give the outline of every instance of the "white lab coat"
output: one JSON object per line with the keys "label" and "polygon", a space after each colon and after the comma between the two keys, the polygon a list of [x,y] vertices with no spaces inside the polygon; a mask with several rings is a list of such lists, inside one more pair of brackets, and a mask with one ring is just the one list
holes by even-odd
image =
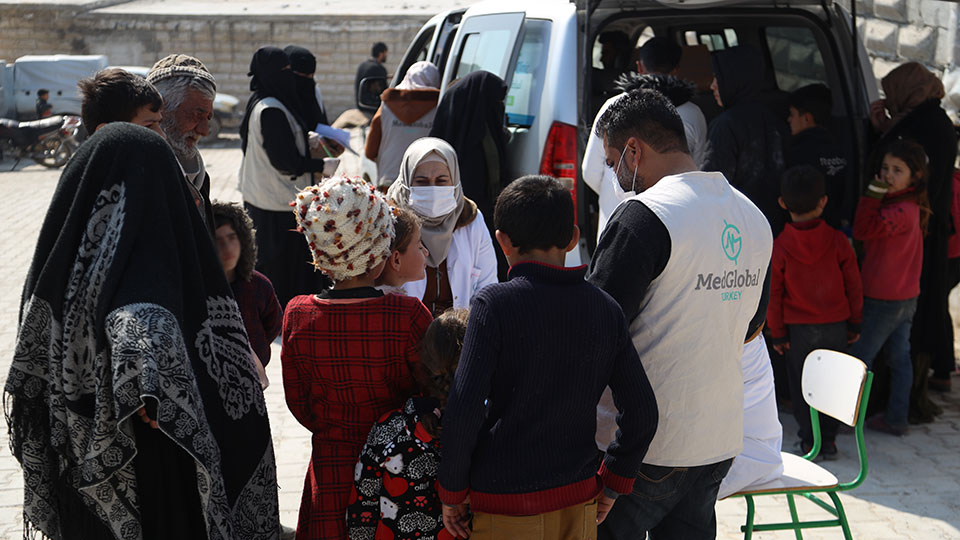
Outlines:
{"label": "white lab coat", "polygon": [[[446,261],[450,284],[455,308],[468,308],[475,293],[487,285],[497,282],[497,262],[492,241],[481,212],[478,209],[476,218],[469,224],[454,231]],[[403,288],[407,295],[423,299],[426,286],[426,278],[417,281],[406,283]]]}

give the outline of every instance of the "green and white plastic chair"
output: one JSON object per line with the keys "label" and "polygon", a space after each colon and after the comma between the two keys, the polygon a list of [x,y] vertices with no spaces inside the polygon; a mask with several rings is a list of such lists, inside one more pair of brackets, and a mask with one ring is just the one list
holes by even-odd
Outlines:
{"label": "green and white plastic chair", "polygon": [[[804,397],[810,408],[814,441],[810,452],[802,457],[782,452],[784,471],[781,477],[763,484],[749,486],[729,497],[743,497],[747,505],[746,523],[741,528],[745,540],[750,540],[754,531],[793,530],[797,540],[802,540],[802,529],[841,527],[845,538],[852,539],[848,521],[838,493],[856,488],[867,478],[868,466],[863,433],[866,411],[873,375],[859,359],[836,351],[818,349],[808,355],[804,364],[801,384]],[[822,442],[818,411],[855,428],[855,432],[860,469],[856,479],[843,484],[830,472],[813,462],[820,450]],[[786,495],[792,521],[784,523],[754,524],[755,511],[754,498],[768,495]],[[795,500],[797,496],[805,497],[832,515],[833,519],[813,521],[799,521]],[[817,496],[824,493],[831,501]]]}

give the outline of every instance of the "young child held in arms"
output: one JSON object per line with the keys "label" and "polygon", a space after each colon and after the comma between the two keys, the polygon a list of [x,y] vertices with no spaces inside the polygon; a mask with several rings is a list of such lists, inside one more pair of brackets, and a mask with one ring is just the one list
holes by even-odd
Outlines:
{"label": "young child held in arms", "polygon": [[421,242],[422,224],[420,218],[411,210],[394,207],[395,225],[395,236],[383,272],[377,280],[377,287],[388,294],[406,294],[403,285],[408,282],[422,280],[425,276],[427,250]]}
{"label": "young child held in arms", "polygon": [[439,445],[442,415],[460,356],[467,325],[468,310],[451,308],[439,316],[429,326],[423,340],[420,357],[419,386],[423,396],[408,399],[402,409],[388,413],[372,428],[357,463],[346,519],[350,540],[382,538],[421,540],[451,540],[455,538],[443,527],[441,504],[435,488],[441,453]]}
{"label": "young child held in arms", "polygon": [[[461,359],[445,412],[439,482],[445,528],[453,535],[478,540],[495,538],[569,540],[596,538],[595,521],[603,521],[617,494],[629,493],[656,428],[658,415],[654,394],[632,343],[619,305],[607,294],[584,280],[586,267],[563,268],[565,254],[578,244],[571,193],[556,179],[545,176],[527,176],[510,183],[498,197],[494,215],[497,240],[510,265],[508,282],[489,285],[474,296]],[[596,435],[598,402],[609,385],[620,412],[618,438],[610,445],[598,470]]]}
{"label": "young child held in arms", "polygon": [[[816,348],[845,351],[848,345],[859,338],[863,301],[861,281],[855,252],[844,234],[828,225],[821,217],[828,200],[824,176],[812,166],[802,165],[790,169],[783,174],[779,204],[791,215],[791,221],[775,240],[772,254],[770,296],[767,318],[775,351],[785,355],[788,380],[795,418],[799,424],[800,450],[803,455],[810,451],[813,443],[810,410],[806,405],[801,388],[801,373],[806,356]],[[838,453],[835,441],[838,425],[834,419],[821,415],[820,424],[823,438],[821,454],[825,459],[835,459]]]}
{"label": "young child held in arms", "polygon": [[909,141],[896,141],[882,151],[879,171],[860,200],[854,220],[854,238],[863,241],[862,279],[864,299],[862,339],[851,347],[850,354],[861,359],[870,367],[879,351],[886,345],[888,362],[891,374],[889,399],[885,413],[867,419],[866,427],[902,437],[907,431],[910,392],[913,379],[913,368],[910,350],[910,334],[919,294],[923,251],[923,238],[930,212],[926,194],[927,174],[927,157],[922,147]]}
{"label": "young child held in arms", "polygon": [[295,418],[312,432],[313,453],[306,477],[297,530],[297,540],[329,539],[340,540],[347,538],[345,515],[357,459],[371,426],[385,413],[399,408],[416,392],[414,375],[419,368],[419,344],[432,318],[425,306],[416,298],[384,294],[373,286],[384,267],[394,236],[394,219],[390,207],[374,187],[362,181],[338,177],[301,191],[293,204],[298,226],[312,251],[314,266],[332,278],[334,287],[314,295],[296,296],[286,307],[283,325],[282,369],[286,401]]}

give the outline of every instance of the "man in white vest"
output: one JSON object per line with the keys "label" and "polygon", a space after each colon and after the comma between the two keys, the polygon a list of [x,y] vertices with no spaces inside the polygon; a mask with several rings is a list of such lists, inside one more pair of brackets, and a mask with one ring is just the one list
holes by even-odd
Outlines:
{"label": "man in white vest", "polygon": [[[748,328],[754,318],[762,321],[761,296],[772,249],[772,234],[766,218],[743,194],[732,188],[721,173],[700,172],[690,156],[681,119],[667,98],[649,89],[630,92],[609,106],[595,128],[603,140],[606,163],[613,168],[625,200],[617,207],[600,239],[587,279],[613,296],[623,308],[636,349],[655,393],[659,409],[659,424],[632,494],[620,496],[599,531],[599,539],[642,539],[649,530],[651,538],[713,539],[716,535],[715,503],[718,489],[734,458],[742,450],[743,384],[740,360]],[[613,438],[604,429],[601,417],[598,439]]]}

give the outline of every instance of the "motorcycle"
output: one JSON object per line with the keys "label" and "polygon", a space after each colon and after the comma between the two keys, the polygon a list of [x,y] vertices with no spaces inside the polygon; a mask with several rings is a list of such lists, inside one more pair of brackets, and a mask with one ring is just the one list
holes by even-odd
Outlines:
{"label": "motorcycle", "polygon": [[24,122],[8,119],[0,118],[0,161],[6,155],[12,155],[16,160],[11,170],[15,169],[21,160],[27,157],[48,168],[58,168],[63,166],[79,146],[80,142],[79,138],[82,126],[81,117],[70,115],[62,115]]}

